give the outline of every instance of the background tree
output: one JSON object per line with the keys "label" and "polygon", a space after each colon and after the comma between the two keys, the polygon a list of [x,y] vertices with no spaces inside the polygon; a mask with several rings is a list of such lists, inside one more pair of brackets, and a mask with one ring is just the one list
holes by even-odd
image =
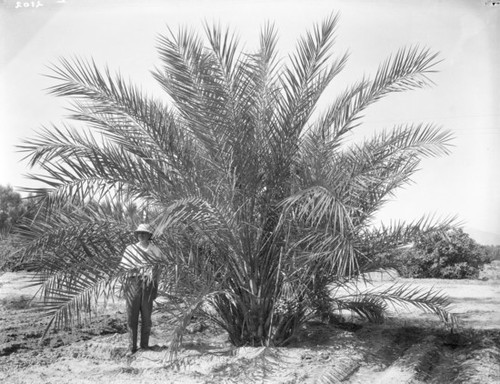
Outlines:
{"label": "background tree", "polygon": [[493,260],[500,260],[500,245],[484,245],[485,249],[488,256],[488,259]]}
{"label": "background tree", "polygon": [[[166,255],[163,291],[184,300],[184,316],[178,319],[185,326],[193,312],[202,308],[207,316],[226,330],[234,345],[269,345],[286,343],[305,321],[321,312],[349,309],[370,320],[380,321],[389,302],[403,301],[437,313],[445,322],[454,320],[446,311],[447,301],[442,295],[403,286],[380,292],[351,290],[363,273],[378,268],[373,256],[407,242],[416,232],[448,228],[451,222],[435,223],[425,218],[414,222],[373,229],[374,216],[397,189],[408,183],[424,157],[447,154],[450,135],[432,124],[399,125],[361,142],[348,143],[347,135],[360,124],[363,110],[391,93],[421,88],[429,83],[427,76],[434,70],[438,55],[419,47],[403,48],[383,63],[373,77],[366,77],[343,91],[319,115],[316,110],[321,95],[347,63],[347,54],[331,58],[338,17],[330,16],[303,36],[287,61],[278,59],[276,30],[271,24],[263,27],[256,52],[242,52],[238,40],[229,30],[205,25],[205,40],[185,28],[158,37],[158,48],[162,65],[152,73],[168,95],[165,101],[152,98],[107,69],[101,71],[93,61],[63,59],[52,71],[52,94],[72,99],[72,119],[78,125],[46,128],[22,147],[31,164],[38,164],[46,173],[35,177],[49,187],[32,192],[44,199],[45,207],[25,237],[32,242],[25,250],[31,269],[39,272],[48,311],[57,326],[77,319],[92,297],[111,293],[117,280],[126,274],[109,261],[118,259],[131,235],[130,222],[87,205],[88,201],[103,199],[147,205],[156,228],[156,236]],[[334,288],[340,286],[353,294],[331,295]]]}
{"label": "background tree", "polygon": [[22,217],[26,220],[34,215],[34,205],[32,201],[22,199],[24,198],[10,186],[4,186],[0,185],[0,271],[15,269],[19,263],[20,251],[22,247],[22,242],[15,230],[16,225],[20,224]]}
{"label": "background tree", "polygon": [[21,246],[16,235],[11,233],[13,227],[18,223],[20,219],[27,211],[27,206],[22,199],[20,194],[15,191],[10,185],[6,186],[0,185],[0,271],[9,270],[15,267],[17,260],[15,256]]}
{"label": "background tree", "polygon": [[13,226],[17,224],[22,215],[26,212],[27,208],[22,199],[21,195],[17,192],[10,186],[4,186],[0,185],[0,232],[4,235],[9,234]]}
{"label": "background tree", "polygon": [[479,274],[485,263],[489,263],[492,259],[486,247],[480,245],[461,229],[455,229],[444,232],[432,232],[418,235],[413,246],[402,252],[396,254],[393,260],[399,269],[405,277],[426,278],[442,278],[455,279],[478,278]]}

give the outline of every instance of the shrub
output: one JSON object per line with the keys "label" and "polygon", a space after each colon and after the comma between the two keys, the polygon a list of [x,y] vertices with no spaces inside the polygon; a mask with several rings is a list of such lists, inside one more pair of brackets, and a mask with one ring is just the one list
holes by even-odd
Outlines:
{"label": "shrub", "polygon": [[454,229],[445,233],[441,232],[433,232],[419,235],[416,240],[412,248],[393,254],[389,256],[402,276],[406,277],[421,278],[436,278],[455,279],[478,278],[480,271],[485,264],[491,261],[489,254],[484,247],[480,245],[461,229]]}
{"label": "shrub", "polygon": [[494,260],[500,260],[500,245],[488,245],[483,247],[490,261],[489,262],[493,261]]}
{"label": "shrub", "polygon": [[9,233],[14,225],[16,225],[19,220],[26,212],[26,206],[23,201],[20,194],[14,191],[11,186],[6,186],[0,185],[0,232],[5,235]]}
{"label": "shrub", "polygon": [[20,239],[16,236],[12,235],[8,235],[0,237],[0,271],[9,271],[16,270],[19,264],[21,255],[19,251],[21,247]]}

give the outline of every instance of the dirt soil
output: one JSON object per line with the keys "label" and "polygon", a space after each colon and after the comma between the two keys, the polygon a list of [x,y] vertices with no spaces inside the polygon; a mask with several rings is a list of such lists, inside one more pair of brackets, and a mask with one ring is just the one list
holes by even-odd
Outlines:
{"label": "dirt soil", "polygon": [[[431,383],[500,383],[500,262],[484,273],[484,280],[412,280],[396,278],[396,281],[440,289],[447,293],[454,302],[454,310],[461,322],[459,332],[451,333],[442,326],[434,316],[413,311],[398,309],[398,313],[392,312],[384,324],[372,324],[360,323],[348,318],[342,322],[329,323],[313,322],[306,325],[292,344],[281,348],[233,348],[224,332],[204,323],[193,321],[175,363],[170,360],[169,342],[172,329],[168,324],[168,315],[155,312],[153,319],[152,350],[140,351],[130,358],[125,357],[127,343],[124,304],[120,299],[109,305],[87,326],[69,331],[52,332],[40,343],[46,321],[29,310],[29,301],[36,288],[25,288],[21,273],[6,273],[0,276],[0,383],[51,383],[215,383],[368,383],[372,384]],[[382,275],[377,283],[382,286],[395,282]]]}

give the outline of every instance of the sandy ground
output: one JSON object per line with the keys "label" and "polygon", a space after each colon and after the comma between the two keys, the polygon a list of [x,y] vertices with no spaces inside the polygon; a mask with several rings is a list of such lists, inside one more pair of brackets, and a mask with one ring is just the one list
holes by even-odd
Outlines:
{"label": "sandy ground", "polygon": [[[416,311],[393,312],[384,324],[357,324],[349,322],[330,324],[312,322],[306,325],[292,345],[282,348],[233,348],[223,331],[194,322],[176,361],[170,361],[169,341],[172,330],[166,314],[156,313],[153,318],[154,325],[151,343],[157,346],[152,350],[139,352],[131,358],[125,358],[127,339],[125,323],[124,303],[119,300],[111,304],[88,326],[72,331],[53,333],[40,346],[40,336],[46,321],[29,312],[28,303],[36,288],[20,288],[24,285],[19,273],[6,273],[0,276],[0,383],[132,383],[385,383],[500,383],[500,294],[499,263],[488,272],[489,280],[419,280],[395,279],[400,282],[439,289],[448,294],[454,303],[454,310],[461,322],[460,332],[451,334],[441,326],[434,316]],[[383,286],[395,282],[384,275],[377,284]]]}

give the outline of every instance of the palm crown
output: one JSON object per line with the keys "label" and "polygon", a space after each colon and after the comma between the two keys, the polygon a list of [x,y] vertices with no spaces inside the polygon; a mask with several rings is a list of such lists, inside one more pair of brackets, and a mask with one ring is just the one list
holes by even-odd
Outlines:
{"label": "palm crown", "polygon": [[381,267],[373,259],[379,253],[406,243],[416,231],[447,227],[451,222],[434,223],[427,219],[377,228],[373,227],[374,216],[396,189],[408,183],[423,157],[447,154],[450,134],[431,124],[400,125],[361,143],[347,143],[346,135],[360,124],[363,110],[388,94],[424,87],[435,65],[437,55],[417,47],[402,49],[383,63],[372,78],[366,77],[342,92],[319,115],[316,110],[321,94],[347,63],[347,55],[331,59],[337,16],[330,16],[300,39],[288,61],[278,60],[276,30],[269,24],[262,29],[259,48],[254,53],[241,52],[236,36],[219,27],[205,26],[206,42],[185,28],[159,37],[157,46],[163,66],[152,73],[166,92],[168,101],[155,100],[107,69],[101,72],[93,61],[63,60],[52,71],[52,93],[73,100],[72,117],[78,126],[52,127],[22,146],[32,165],[39,164],[45,173],[34,177],[49,187],[33,191],[46,203],[25,235],[30,241],[25,253],[31,269],[39,273],[46,308],[58,325],[77,319],[91,298],[111,293],[118,278],[127,273],[116,268],[116,263],[128,240],[131,223],[120,204],[134,202],[154,223],[159,244],[166,256],[164,276],[164,287],[172,296],[181,291],[185,300],[190,299],[186,316],[200,309],[227,330],[233,344],[284,344],[305,320],[322,310],[349,309],[372,320],[379,320],[388,302],[403,301],[437,313],[446,321],[454,320],[446,311],[447,301],[441,294],[401,286],[384,291],[334,297],[332,286],[347,287],[365,272]]}

